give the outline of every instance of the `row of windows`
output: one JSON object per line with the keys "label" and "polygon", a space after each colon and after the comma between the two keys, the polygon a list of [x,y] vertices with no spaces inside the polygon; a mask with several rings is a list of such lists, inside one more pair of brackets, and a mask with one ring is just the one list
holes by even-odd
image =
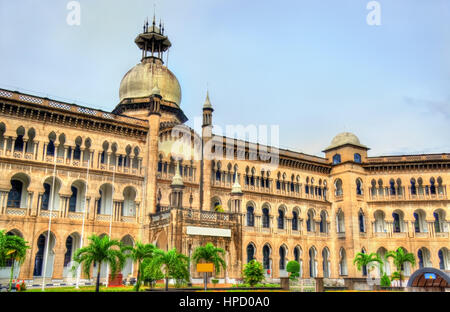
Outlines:
{"label": "row of windows", "polygon": [[[23,208],[27,207],[29,198],[27,189],[30,184],[30,178],[23,173],[18,173],[11,178],[11,188],[8,193],[7,202],[7,206],[11,208]],[[44,192],[41,196],[38,204],[41,210],[59,210],[60,202],[60,197],[59,192],[62,186],[61,180],[48,177],[43,184]],[[72,193],[69,199],[69,212],[78,212],[82,211],[85,204],[86,196],[86,183],[80,179],[72,183],[71,188]],[[113,186],[108,183],[104,183],[99,189],[99,198],[97,201],[97,213],[104,214],[110,214],[112,206]],[[131,186],[126,186],[123,192],[122,215],[127,216],[134,216],[136,208],[135,203],[137,193],[135,188]],[[54,185],[54,192],[52,192],[52,185]],[[53,199],[51,199],[53,193]]]}
{"label": "row of windows", "polygon": [[[333,157],[333,165],[340,164],[341,162],[341,155],[339,154],[335,154]],[[359,153],[355,153],[354,156],[354,162],[357,163],[361,163],[361,155]]]}
{"label": "row of windows", "polygon": [[[317,258],[318,252],[314,246],[308,250],[308,257],[309,277],[317,277]],[[450,253],[448,248],[444,247],[438,250],[439,268],[443,270],[448,270],[450,267]],[[262,259],[264,270],[271,270],[273,265],[271,257],[272,255],[272,250],[269,244],[264,244],[262,251]],[[418,250],[417,256],[419,267],[423,268],[424,266],[431,267],[430,254],[429,250],[423,247]],[[323,277],[330,277],[330,250],[326,247],[322,249],[322,261]],[[339,275],[348,275],[347,268],[347,256],[344,248],[341,248],[339,254],[339,260],[338,264],[339,270]],[[287,248],[283,245],[279,247],[279,270],[286,270],[286,262]],[[384,257],[387,251],[384,247],[380,247],[377,252],[383,260],[384,272],[390,274],[389,263]],[[247,262],[256,259],[255,254],[255,247],[252,242],[246,246]],[[303,261],[302,256],[302,250],[300,246],[296,246],[293,252],[294,256],[294,260],[300,263],[301,270],[300,273],[302,276],[302,265]],[[409,267],[406,263],[402,265],[401,270],[408,275],[411,273]],[[368,276],[368,270],[367,266],[362,266],[362,272],[363,276]],[[366,253],[364,247],[360,252]],[[377,270],[381,273],[380,269]]]}
{"label": "row of windows", "polygon": [[[421,209],[417,209],[413,214],[414,222],[414,231],[417,233],[421,233],[428,232],[428,228],[426,218],[426,212]],[[436,233],[447,232],[446,214],[443,209],[438,209],[433,212],[434,226],[434,230]],[[392,213],[393,221],[393,232],[399,233],[407,231],[406,224],[404,220],[404,213],[400,210],[396,210]],[[375,221],[375,232],[385,232],[387,231],[385,219],[385,212],[379,210],[374,213]]]}

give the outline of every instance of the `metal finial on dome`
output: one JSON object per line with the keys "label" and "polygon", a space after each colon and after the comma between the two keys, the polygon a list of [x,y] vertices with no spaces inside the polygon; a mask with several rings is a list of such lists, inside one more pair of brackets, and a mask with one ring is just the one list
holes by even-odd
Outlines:
{"label": "metal finial on dome", "polygon": [[209,97],[209,90],[207,90],[207,93],[206,98],[204,103],[203,108],[212,108],[212,107]]}
{"label": "metal finial on dome", "polygon": [[181,176],[179,170],[179,163],[176,163],[176,169],[174,177],[173,175],[171,186],[184,186],[184,184]]}
{"label": "metal finial on dome", "polygon": [[231,194],[240,194],[238,195],[242,194],[242,189],[238,181],[237,175],[237,171],[236,170],[234,179],[235,181],[232,187]]}

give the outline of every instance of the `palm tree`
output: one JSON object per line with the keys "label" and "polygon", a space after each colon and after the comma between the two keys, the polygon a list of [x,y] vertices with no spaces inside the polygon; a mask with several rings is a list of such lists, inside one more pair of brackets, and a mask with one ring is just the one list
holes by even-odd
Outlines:
{"label": "palm tree", "polygon": [[[380,269],[382,273],[383,271],[383,266],[382,268],[383,263],[382,259],[380,257],[377,253],[372,253],[368,254],[360,252],[358,252],[355,257],[352,264],[356,264],[357,268],[357,270],[361,271],[364,267],[368,268],[374,266],[376,262],[380,265]],[[364,276],[364,271],[363,274]]]}
{"label": "palm tree", "polygon": [[160,267],[163,266],[162,270],[164,275],[165,281],[165,290],[168,291],[168,284],[169,278],[179,279],[183,279],[185,280],[189,279],[189,257],[177,252],[175,248],[164,253],[164,250],[156,249],[154,253],[152,264]]}
{"label": "palm tree", "polygon": [[137,290],[138,292],[142,281],[141,275],[142,269],[142,264],[143,260],[148,259],[152,259],[156,248],[153,244],[144,244],[140,242],[136,242],[136,244],[134,248],[131,246],[127,246],[123,247],[124,252],[125,251],[131,251],[131,253],[125,256],[131,258],[132,258],[135,263],[136,261],[138,266],[137,281],[135,287],[136,292]]}
{"label": "palm tree", "polygon": [[72,269],[75,270],[78,265],[82,264],[84,273],[90,278],[90,271],[92,264],[96,264],[98,268],[96,286],[96,292],[99,292],[100,280],[101,266],[103,262],[109,263],[111,270],[111,275],[113,279],[117,271],[123,268],[125,261],[125,257],[121,243],[116,240],[111,240],[107,235],[100,237],[96,235],[89,236],[90,243],[88,246],[78,249],[75,253],[74,258],[75,264]]}
{"label": "palm tree", "polygon": [[404,268],[404,264],[408,262],[413,266],[415,265],[416,261],[413,253],[408,253],[401,247],[398,248],[398,249],[394,251],[390,251],[386,253],[385,257],[387,260],[390,256],[391,257],[393,258],[393,262],[396,267],[397,271],[393,276],[394,277],[400,281],[401,286],[404,278],[403,272]]}
{"label": "palm tree", "polygon": [[226,263],[223,257],[225,254],[225,250],[221,248],[215,247],[212,243],[208,243],[204,246],[200,246],[196,248],[192,256],[193,259],[196,264],[202,260],[208,263],[213,263],[215,269],[215,273],[218,274],[221,266],[225,271],[226,267]]}
{"label": "palm tree", "polygon": [[11,292],[13,275],[14,271],[14,267],[16,263],[20,266],[24,261],[26,257],[26,250],[31,247],[28,246],[26,241],[20,236],[4,234],[4,229],[0,233],[0,267],[5,266],[8,260],[12,261],[11,270],[10,280],[9,285],[9,290]]}

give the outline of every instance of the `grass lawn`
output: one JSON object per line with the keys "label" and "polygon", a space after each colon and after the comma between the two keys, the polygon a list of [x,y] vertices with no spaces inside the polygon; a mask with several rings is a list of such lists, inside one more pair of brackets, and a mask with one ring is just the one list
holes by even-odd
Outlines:
{"label": "grass lawn", "polygon": [[[76,289],[75,286],[70,286],[66,287],[51,287],[45,288],[45,292],[95,292],[95,286],[80,286],[79,289]],[[133,286],[115,287],[108,287],[100,286],[100,292],[127,292],[134,291]],[[30,292],[42,292],[42,288],[37,288],[33,289],[28,289],[25,291]],[[140,291],[144,291],[146,289],[142,287]]]}

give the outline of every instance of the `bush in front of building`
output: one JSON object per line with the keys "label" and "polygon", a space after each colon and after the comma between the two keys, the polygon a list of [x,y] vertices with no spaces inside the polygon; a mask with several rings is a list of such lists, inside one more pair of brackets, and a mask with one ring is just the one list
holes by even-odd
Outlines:
{"label": "bush in front of building", "polygon": [[381,278],[380,283],[381,287],[390,287],[391,285],[391,281],[387,274],[385,272]]}
{"label": "bush in front of building", "polygon": [[292,280],[296,280],[299,276],[300,269],[300,265],[297,261],[293,260],[288,262],[286,267],[286,271],[290,273],[289,277],[291,281]]}
{"label": "bush in front of building", "polygon": [[252,287],[257,284],[261,282],[265,279],[264,274],[264,272],[262,264],[254,259],[247,263],[244,267],[242,274],[243,273],[244,282],[248,284]]}

